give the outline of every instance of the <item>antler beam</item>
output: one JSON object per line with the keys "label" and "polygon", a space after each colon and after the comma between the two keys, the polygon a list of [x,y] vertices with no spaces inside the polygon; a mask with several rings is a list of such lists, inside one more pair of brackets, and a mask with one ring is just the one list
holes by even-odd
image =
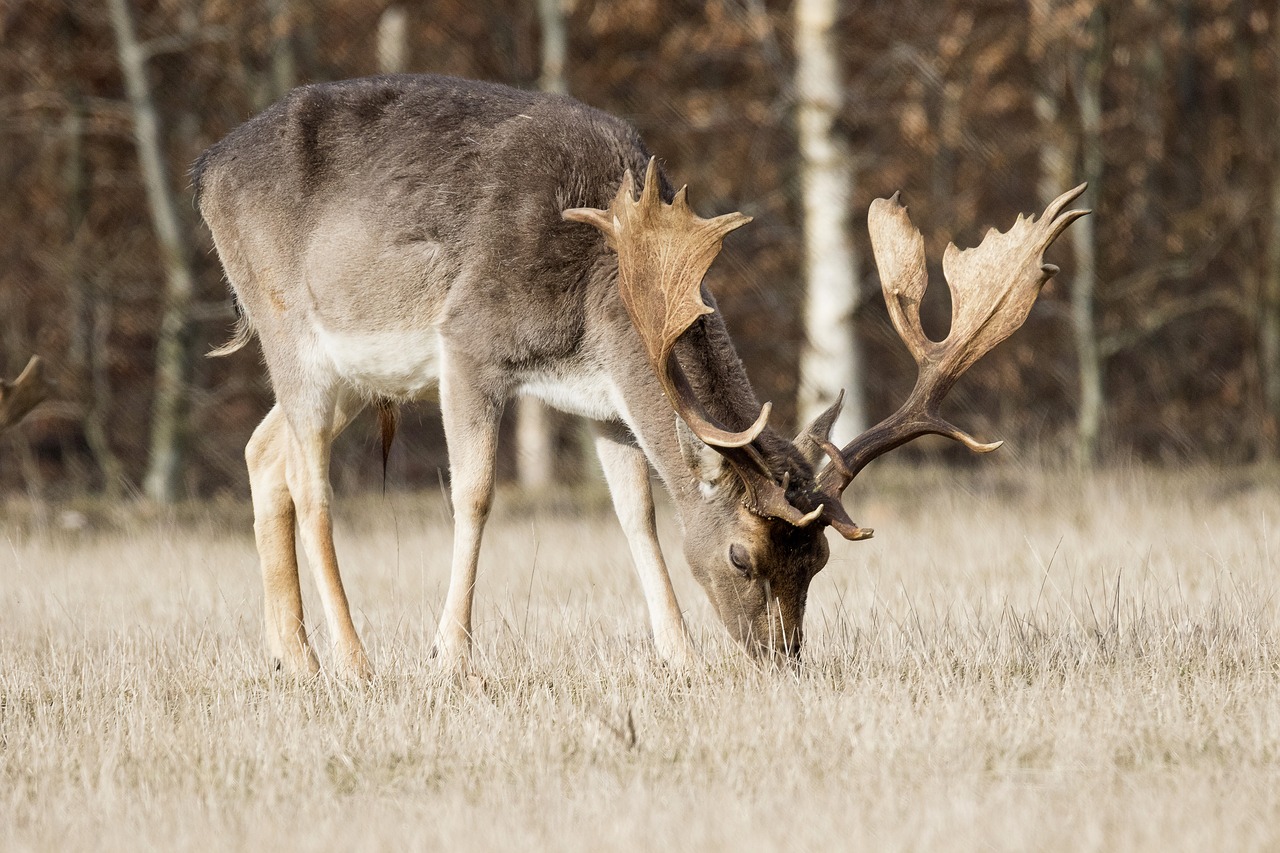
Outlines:
{"label": "antler beam", "polygon": [[[1087,187],[1083,184],[1054,199],[1039,220],[1020,216],[1008,232],[989,231],[977,248],[961,251],[950,243],[944,253],[943,272],[952,294],[952,325],[946,339],[932,342],[923,331],[918,310],[928,283],[923,238],[911,222],[897,195],[872,202],[868,218],[873,250],[891,320],[918,365],[918,377],[913,391],[900,409],[840,450],[827,446],[831,462],[819,475],[818,488],[836,500],[856,475],[873,459],[924,434],[938,434],[956,440],[975,452],[991,452],[1003,442],[982,443],[943,418],[938,411],[942,400],[963,372],[1022,325],[1043,286],[1059,269],[1043,262],[1043,253],[1071,223],[1091,211],[1066,209]],[[838,523],[832,525],[849,537]]]}

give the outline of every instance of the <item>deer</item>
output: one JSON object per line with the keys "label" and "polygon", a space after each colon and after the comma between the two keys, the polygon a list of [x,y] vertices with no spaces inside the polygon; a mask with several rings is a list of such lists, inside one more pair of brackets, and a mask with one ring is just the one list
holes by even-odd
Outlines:
{"label": "deer", "polygon": [[0,434],[16,425],[33,409],[50,396],[54,387],[46,375],[44,361],[38,356],[32,355],[24,369],[13,382],[0,379]]}
{"label": "deer", "polygon": [[338,675],[364,679],[373,672],[351,616],[334,546],[328,468],[333,441],[366,406],[379,409],[385,463],[399,405],[437,392],[449,456],[453,538],[448,586],[431,653],[443,669],[469,670],[480,543],[494,497],[498,425],[506,400],[524,393],[586,420],[646,600],[655,651],[674,668],[699,660],[658,540],[650,466],[672,499],[688,565],[729,634],[756,659],[799,661],[808,588],[830,557],[826,528],[853,542],[871,537],[843,508],[842,493],[869,461],[923,434],[945,435],[980,453],[995,450],[943,419],[939,405],[960,374],[1024,323],[1039,292],[1056,270],[1042,254],[1083,210],[1067,210],[1084,186],[1056,198],[1040,218],[1024,218],[965,252],[949,245],[942,266],[953,296],[952,330],[942,342],[927,338],[918,313],[927,282],[924,242],[897,195],[872,203],[867,221],[891,321],[918,365],[918,381],[903,407],[841,449],[829,437],[842,399],[790,439],[770,425],[770,403],[759,403],[704,278],[728,234],[751,220],[737,211],[703,220],[671,183],[631,124],[567,97],[433,75],[394,75],[301,86],[209,148],[193,166],[193,185],[239,313],[232,339],[210,355],[229,355],[258,338],[276,402],[252,434],[245,451],[263,585],[267,647],[276,669],[305,676],[320,669],[304,622],[295,534],[316,579]]}

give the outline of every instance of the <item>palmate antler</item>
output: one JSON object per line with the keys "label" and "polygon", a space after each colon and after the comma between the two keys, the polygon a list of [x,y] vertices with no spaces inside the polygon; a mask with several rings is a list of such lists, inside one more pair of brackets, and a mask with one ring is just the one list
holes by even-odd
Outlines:
{"label": "palmate antler", "polygon": [[672,406],[698,438],[724,455],[746,486],[748,506],[760,515],[777,518],[804,527],[824,515],[823,505],[804,513],[786,499],[787,482],[776,483],[754,443],[765,427],[772,405],[765,403],[754,423],[743,431],[730,430],[706,413],[672,352],[677,339],[700,317],[713,311],[701,300],[701,283],[728,233],[752,220],[738,212],[702,220],[687,206],[687,188],[682,188],[668,205],[661,198],[655,158],[649,160],[641,194],[636,198],[634,177],[628,169],[616,196],[607,209],[579,208],[565,210],[562,215],[567,220],[589,224],[600,230],[618,255],[618,282],[623,303],[645,347],[648,359]]}
{"label": "palmate antler", "polygon": [[51,394],[51,385],[45,376],[43,360],[38,356],[32,356],[25,368],[15,381],[10,382],[0,379],[0,433],[16,424],[32,409]]}
{"label": "palmate antler", "polygon": [[[608,209],[578,208],[563,211],[563,218],[596,226],[619,256],[618,280],[623,302],[643,342],[649,360],[673,408],[702,441],[718,450],[730,463],[746,487],[746,503],[755,513],[804,527],[820,519],[850,540],[868,539],[873,532],[854,523],[842,506],[841,495],[856,475],[873,459],[924,434],[940,434],[961,442],[977,453],[994,451],[1002,442],[983,444],[944,419],[938,411],[943,397],[969,367],[1023,324],[1043,285],[1059,270],[1043,261],[1043,253],[1072,221],[1090,212],[1065,208],[1085,191],[1084,184],[1053,200],[1039,220],[1021,216],[1007,233],[990,230],[978,247],[963,251],[949,244],[943,259],[943,273],[952,291],[952,327],[944,341],[930,341],[920,323],[919,306],[928,282],[923,240],[897,197],[873,201],[868,219],[873,249],[892,323],[919,365],[916,385],[902,408],[840,450],[821,437],[827,430],[808,430],[808,439],[824,449],[831,461],[817,476],[813,490],[796,496],[809,512],[798,508],[787,498],[788,477],[775,481],[756,442],[771,411],[767,402],[750,428],[733,432],[707,415],[672,353],[676,341],[700,316],[713,312],[701,299],[700,285],[726,234],[751,220],[738,212],[704,221],[689,209],[684,188],[667,205],[660,198],[655,160],[650,160],[639,199],[629,170]],[[830,425],[842,404],[839,398],[816,423]]]}
{"label": "palmate antler", "polygon": [[[829,444],[823,445],[832,461],[818,476],[818,489],[836,502],[853,478],[873,459],[924,434],[939,434],[961,442],[974,452],[991,452],[1003,442],[982,443],[944,419],[939,412],[940,403],[959,377],[974,363],[1022,325],[1044,285],[1059,269],[1043,262],[1042,254],[1071,223],[1091,211],[1066,209],[1087,187],[1083,184],[1054,199],[1040,219],[1019,217],[1009,232],[989,231],[977,248],[960,251],[951,243],[944,252],[943,273],[952,292],[952,321],[950,333],[943,341],[931,341],[923,332],[918,309],[928,283],[923,238],[911,222],[897,196],[872,202],[868,218],[873,250],[891,320],[918,365],[918,379],[910,396],[899,410],[839,450]],[[828,515],[827,521],[847,538],[864,538],[865,529],[846,526],[841,519]]]}

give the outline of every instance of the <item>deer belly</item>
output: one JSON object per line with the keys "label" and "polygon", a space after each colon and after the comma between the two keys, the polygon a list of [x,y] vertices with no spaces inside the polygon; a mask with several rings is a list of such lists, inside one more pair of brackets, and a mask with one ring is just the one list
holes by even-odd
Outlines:
{"label": "deer belly", "polygon": [[337,375],[357,389],[368,394],[404,399],[422,397],[437,386],[440,370],[439,336],[434,329],[351,333],[318,329],[318,342]]}
{"label": "deer belly", "polygon": [[523,378],[519,389],[521,393],[540,399],[557,410],[598,420],[614,420],[618,415],[618,408],[614,401],[612,384],[604,375],[591,372],[581,373],[567,371],[563,373],[551,372],[532,374]]}

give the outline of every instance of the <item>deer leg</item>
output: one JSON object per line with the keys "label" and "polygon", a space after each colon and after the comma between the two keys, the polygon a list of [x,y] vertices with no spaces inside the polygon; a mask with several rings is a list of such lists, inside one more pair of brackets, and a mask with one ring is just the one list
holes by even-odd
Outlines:
{"label": "deer leg", "polygon": [[621,427],[611,424],[595,424],[595,447],[612,497],[616,514],[627,539],[648,607],[655,645],[662,658],[673,665],[684,667],[696,660],[697,655],[688,634],[661,550],[656,528],[649,464],[644,453]]}
{"label": "deer leg", "polygon": [[315,673],[320,667],[306,635],[295,544],[295,507],[287,484],[286,464],[291,438],[287,422],[280,407],[276,405],[256,428],[246,448],[246,455],[254,513],[254,531],[262,572],[266,637],[269,652],[276,668],[292,674]]}
{"label": "deer leg", "polygon": [[328,477],[332,441],[361,408],[349,401],[340,401],[331,411],[327,423],[304,426],[300,423],[290,423],[291,440],[287,460],[288,485],[297,511],[299,532],[307,559],[315,577],[331,637],[334,667],[340,675],[361,679],[370,677],[372,673],[366,654],[353,624],[349,604],[341,579],[333,539],[331,507],[332,491]]}
{"label": "deer leg", "polygon": [[440,403],[450,462],[452,503],[454,512],[454,535],[449,588],[435,637],[434,654],[443,669],[462,669],[469,658],[472,638],[472,607],[482,533],[492,505],[498,426],[502,411],[502,398],[480,390],[486,384],[477,380],[478,371],[470,369],[466,359],[443,348],[440,383]]}

